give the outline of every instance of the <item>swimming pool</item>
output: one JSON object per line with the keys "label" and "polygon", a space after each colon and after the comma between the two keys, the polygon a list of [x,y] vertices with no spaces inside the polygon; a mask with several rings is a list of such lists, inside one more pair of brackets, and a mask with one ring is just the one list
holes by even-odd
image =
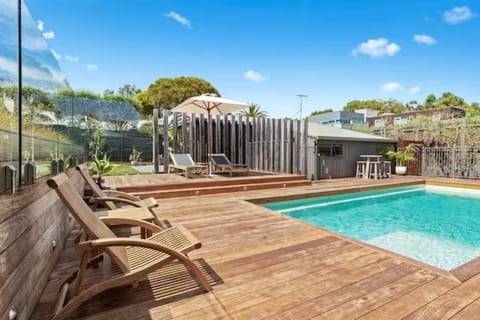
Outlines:
{"label": "swimming pool", "polygon": [[341,234],[400,254],[446,270],[451,270],[475,258],[480,256],[480,190],[444,187],[429,185],[413,186],[387,189],[289,201],[264,204],[263,206],[272,210],[282,212],[290,216]]}

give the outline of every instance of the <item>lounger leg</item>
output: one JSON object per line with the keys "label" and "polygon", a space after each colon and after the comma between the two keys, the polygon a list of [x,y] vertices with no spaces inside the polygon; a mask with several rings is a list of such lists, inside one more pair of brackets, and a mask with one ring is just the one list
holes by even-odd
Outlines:
{"label": "lounger leg", "polygon": [[90,251],[85,251],[82,255],[80,266],[75,283],[73,291],[73,296],[77,296],[78,295],[82,279],[87,268],[89,259],[90,259],[91,253]]}
{"label": "lounger leg", "polygon": [[179,261],[183,263],[187,270],[194,274],[196,282],[203,288],[205,292],[208,292],[212,290],[212,288],[204,274],[201,271],[190,259],[184,259],[186,260],[181,260]]}

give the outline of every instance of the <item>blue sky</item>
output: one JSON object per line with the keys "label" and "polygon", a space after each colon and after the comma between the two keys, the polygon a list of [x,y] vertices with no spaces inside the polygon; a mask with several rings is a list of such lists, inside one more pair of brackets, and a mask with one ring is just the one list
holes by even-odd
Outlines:
{"label": "blue sky", "polygon": [[74,89],[86,89],[101,92],[105,89],[116,89],[127,82],[143,89],[160,77],[195,76],[209,80],[226,98],[258,103],[274,117],[292,116],[297,112],[299,104],[297,93],[309,94],[304,101],[304,115],[314,110],[327,108],[340,109],[351,99],[383,99],[394,98],[404,102],[411,100],[423,101],[427,94],[450,91],[465,98],[468,102],[480,101],[480,64],[477,57],[480,46],[480,3],[476,1],[424,0],[384,1],[379,0],[338,1],[334,0],[316,1],[277,1],[135,0],[25,0],[33,17],[43,22],[43,30],[50,46],[60,58],[60,66]]}

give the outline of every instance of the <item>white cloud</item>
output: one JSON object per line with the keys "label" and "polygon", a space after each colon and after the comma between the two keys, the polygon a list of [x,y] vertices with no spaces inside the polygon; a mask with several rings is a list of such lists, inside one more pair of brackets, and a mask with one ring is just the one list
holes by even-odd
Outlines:
{"label": "white cloud", "polygon": [[249,70],[244,73],[244,78],[247,80],[254,82],[261,83],[259,82],[264,82],[268,80],[268,78],[267,78],[258,72],[257,72],[253,70]]}
{"label": "white cloud", "polygon": [[419,93],[420,92],[420,88],[419,86],[415,86],[413,87],[408,90],[410,94],[413,94],[414,95]]}
{"label": "white cloud", "polygon": [[[22,69],[23,76],[26,78],[43,81],[48,81],[53,82],[62,81],[65,79],[63,75],[52,69],[48,66],[42,64],[38,67],[24,65]],[[9,73],[16,74],[17,72],[17,62],[9,59],[5,57],[0,56],[0,69]]]}
{"label": "white cloud", "polygon": [[462,7],[455,7],[452,9],[448,11],[444,12],[443,17],[445,21],[446,22],[450,24],[457,24],[468,20],[472,18],[474,14],[473,13],[469,7],[465,6],[460,6]]}
{"label": "white cloud", "polygon": [[43,35],[45,39],[49,40],[54,38],[55,37],[55,33],[52,31],[48,31],[50,32],[44,32]]}
{"label": "white cloud", "polygon": [[40,31],[43,31],[44,27],[44,22],[40,20],[37,21],[37,26]]}
{"label": "white cloud", "polygon": [[387,92],[393,92],[398,91],[402,89],[402,86],[398,83],[394,82],[391,82],[387,83],[382,86],[381,85],[381,90]]}
{"label": "white cloud", "polygon": [[65,60],[73,62],[75,62],[79,61],[79,58],[77,56],[65,55]]}
{"label": "white cloud", "polygon": [[171,11],[171,12],[165,15],[165,16],[174,20],[186,27],[186,28],[191,29],[191,25],[190,21],[186,18],[175,12]]}
{"label": "white cloud", "polygon": [[50,49],[52,53],[56,59],[57,60],[61,60],[62,58],[62,56],[52,49]]}
{"label": "white cloud", "polygon": [[97,66],[98,65],[92,64],[88,63],[90,64],[86,64],[87,70],[90,71],[96,71],[98,69]]}
{"label": "white cloud", "polygon": [[432,37],[428,35],[422,34],[415,34],[413,38],[416,42],[428,45],[433,45],[437,43],[437,41]]}
{"label": "white cloud", "polygon": [[393,56],[400,51],[400,47],[395,43],[390,43],[388,39],[384,38],[380,38],[376,39],[370,39],[366,42],[360,44],[352,51],[352,55],[355,56],[359,54],[365,54],[375,58],[386,56]]}
{"label": "white cloud", "polygon": [[34,35],[28,32],[26,32],[23,36],[22,42],[22,46],[26,49],[34,51],[47,51],[49,48],[47,43],[45,39],[37,34]]}

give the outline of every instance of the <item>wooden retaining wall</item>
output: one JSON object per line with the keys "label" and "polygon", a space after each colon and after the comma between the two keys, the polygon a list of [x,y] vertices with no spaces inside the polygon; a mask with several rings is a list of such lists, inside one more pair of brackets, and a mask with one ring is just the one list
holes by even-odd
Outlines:
{"label": "wooden retaining wall", "polygon": [[[245,164],[255,170],[306,175],[306,167],[307,122],[297,120],[264,118],[252,118],[235,115],[212,116],[212,153],[224,153],[234,163]],[[163,154],[165,169],[168,166],[169,145],[173,153],[190,153],[196,162],[207,162],[207,151],[208,123],[206,115],[200,114],[173,113],[169,111],[163,111],[163,136],[167,138],[169,130],[174,134],[171,140],[164,139]]]}
{"label": "wooden retaining wall", "polygon": [[[0,211],[0,319],[8,319],[8,312],[13,305],[16,309],[18,314],[17,319],[29,319],[46,284],[52,270],[59,256],[63,249],[64,241],[71,228],[71,218],[55,191],[50,189],[46,184],[46,180],[42,179],[36,184],[30,187],[26,187],[14,195],[0,197],[1,202]],[[79,192],[83,192],[83,183],[80,176],[74,170],[70,170],[69,174],[74,183],[78,188]]]}

